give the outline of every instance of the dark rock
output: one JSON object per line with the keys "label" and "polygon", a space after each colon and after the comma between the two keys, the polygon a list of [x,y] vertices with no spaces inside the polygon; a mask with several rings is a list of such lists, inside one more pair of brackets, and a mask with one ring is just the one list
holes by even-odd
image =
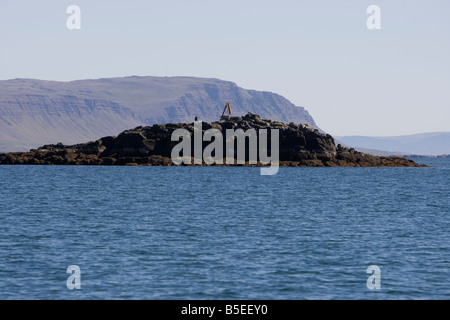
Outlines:
{"label": "dark rock", "polygon": [[102,161],[101,165],[113,165],[115,164],[117,160],[115,158],[109,157],[105,157],[101,159]]}
{"label": "dark rock", "polygon": [[[170,157],[172,149],[178,142],[171,141],[171,135],[175,129],[186,129],[192,134],[194,130],[194,123],[170,123],[163,125],[156,124],[151,127],[138,127],[134,129],[125,131],[116,137],[105,137],[93,142],[69,146],[65,146],[61,144],[43,146],[30,152],[18,153],[0,154],[0,164],[27,164],[34,165],[38,164],[69,165],[138,165],[167,166],[174,165]],[[226,129],[253,129],[257,131],[261,129],[278,129],[280,134],[280,166],[286,166],[303,167],[307,166],[318,167],[364,167],[387,166],[391,167],[402,166],[421,166],[411,160],[404,158],[394,158],[378,157],[358,152],[353,149],[346,148],[341,145],[335,146],[334,138],[328,134],[324,134],[308,125],[296,124],[292,122],[288,124],[269,120],[264,120],[255,114],[249,113],[242,117],[234,117],[227,121],[210,123],[203,122],[201,130],[215,129],[220,130],[225,137]],[[203,147],[210,143],[204,142]]]}

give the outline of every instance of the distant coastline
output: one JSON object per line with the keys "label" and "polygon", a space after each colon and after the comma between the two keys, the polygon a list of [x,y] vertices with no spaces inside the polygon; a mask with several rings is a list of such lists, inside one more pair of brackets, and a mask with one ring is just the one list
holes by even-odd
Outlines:
{"label": "distant coastline", "polygon": [[431,155],[407,155],[403,157],[405,158],[436,158],[450,158],[450,154],[447,154],[443,155],[435,155],[437,156]]}
{"label": "distant coastline", "polygon": [[450,154],[450,132],[428,132],[430,133],[425,133],[397,136],[382,137],[362,136],[336,136],[336,138],[344,144],[355,148],[356,150],[376,155],[414,156],[445,156]]}

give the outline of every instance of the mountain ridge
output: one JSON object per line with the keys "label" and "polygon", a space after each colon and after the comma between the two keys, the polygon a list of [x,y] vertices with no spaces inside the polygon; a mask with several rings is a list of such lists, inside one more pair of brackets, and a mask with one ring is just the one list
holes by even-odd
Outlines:
{"label": "mountain ridge", "polygon": [[437,156],[439,155],[450,154],[450,132],[430,132],[426,133],[423,133],[408,135],[381,137],[355,136],[336,136],[336,139],[356,149],[366,149],[383,150],[384,152],[400,154],[402,153],[407,154]]}
{"label": "mountain ridge", "polygon": [[234,116],[245,115],[248,111],[278,121],[301,123],[317,127],[315,122],[305,108],[296,106],[283,96],[271,92],[243,89],[233,82],[212,78],[200,78],[181,76],[173,77],[129,76],[125,77],[76,80],[68,82],[20,78],[0,81],[0,151],[25,151],[37,146],[58,141],[69,144],[92,140],[100,136],[115,135],[131,127],[150,125],[157,123],[188,122],[197,117],[205,121],[215,121],[220,117],[226,100],[230,102]]}

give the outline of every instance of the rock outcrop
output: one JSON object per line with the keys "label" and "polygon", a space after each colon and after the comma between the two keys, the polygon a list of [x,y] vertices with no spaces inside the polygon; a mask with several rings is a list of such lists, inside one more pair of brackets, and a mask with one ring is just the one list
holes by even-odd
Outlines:
{"label": "rock outcrop", "polygon": [[[68,146],[61,144],[47,145],[28,152],[0,154],[0,164],[13,165],[138,165],[167,166],[174,165],[171,158],[172,148],[180,142],[172,140],[172,133],[177,129],[185,129],[194,134],[194,123],[171,123],[162,125],[157,124],[150,127],[138,127],[134,129],[125,131],[116,137],[105,137],[93,142]],[[225,122],[202,122],[203,131],[214,128],[225,134],[227,129],[242,130],[255,129],[258,133],[259,129],[279,129],[280,153],[280,166],[345,167],[392,167],[421,166],[411,160],[400,158],[379,157],[361,153],[341,146],[335,147],[334,137],[322,133],[308,125],[303,125],[292,123],[287,124],[280,122],[262,119],[257,115],[250,113],[242,117],[235,117]],[[204,142],[205,147],[210,142]]]}

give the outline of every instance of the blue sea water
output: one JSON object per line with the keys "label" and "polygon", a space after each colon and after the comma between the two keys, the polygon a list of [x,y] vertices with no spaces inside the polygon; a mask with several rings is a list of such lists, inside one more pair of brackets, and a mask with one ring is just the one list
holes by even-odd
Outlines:
{"label": "blue sea water", "polygon": [[[449,246],[450,214],[450,159],[416,159],[435,166],[431,168],[281,168],[277,176],[260,176],[258,168],[139,167],[0,166],[0,299],[277,299],[286,300],[309,299],[450,299],[450,250]],[[75,264],[81,268],[81,290],[68,290],[66,268]],[[380,266],[381,290],[369,290],[366,284],[368,277],[367,268],[372,265]]]}

